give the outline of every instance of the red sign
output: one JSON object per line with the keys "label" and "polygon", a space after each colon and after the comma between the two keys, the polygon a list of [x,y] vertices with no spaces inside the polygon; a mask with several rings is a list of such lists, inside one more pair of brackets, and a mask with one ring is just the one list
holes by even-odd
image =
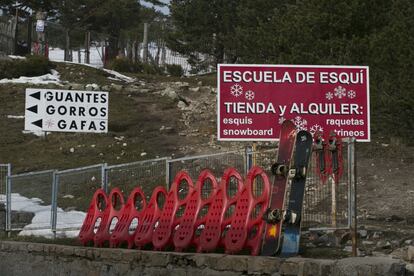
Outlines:
{"label": "red sign", "polygon": [[369,90],[369,68],[364,66],[272,65],[257,65],[219,64],[218,69],[218,140],[259,141],[266,141],[277,140],[282,122],[287,119],[292,120],[299,129],[307,130],[311,132],[322,131],[327,134],[332,130],[342,137],[354,137],[359,141],[370,141]]}

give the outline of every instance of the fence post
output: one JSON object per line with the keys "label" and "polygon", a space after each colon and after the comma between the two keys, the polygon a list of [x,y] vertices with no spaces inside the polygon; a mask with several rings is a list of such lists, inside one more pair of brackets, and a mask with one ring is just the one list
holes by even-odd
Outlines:
{"label": "fence post", "polygon": [[9,238],[11,235],[11,188],[12,184],[11,169],[11,164],[8,164],[6,182],[6,231]]}
{"label": "fence post", "polygon": [[168,157],[167,161],[166,159],[166,181],[167,191],[169,191],[170,187],[170,183],[172,183],[173,179],[172,170],[172,166],[171,157]]}
{"label": "fence post", "polygon": [[352,221],[352,212],[353,214],[352,207],[352,193],[351,168],[351,153],[352,149],[351,142],[351,138],[348,138],[347,151],[347,163],[348,187],[348,195],[347,199],[348,203],[347,208],[348,206],[348,211],[347,209],[348,214],[347,219],[348,217],[348,229],[351,229]]}
{"label": "fence post", "polygon": [[246,162],[245,165],[245,173],[247,176],[248,171],[252,168],[253,164],[253,150],[252,146],[246,146],[245,151],[245,158]]}
{"label": "fence post", "polygon": [[51,220],[51,229],[53,233],[54,238],[56,238],[57,220],[57,197],[59,181],[59,176],[56,170],[53,172],[52,181],[52,201]]}
{"label": "fence post", "polygon": [[357,248],[358,244],[357,237],[357,188],[356,165],[356,159],[355,155],[356,151],[356,139],[352,137],[349,144],[348,149],[348,169],[349,175],[350,197],[350,204],[349,208],[351,221],[350,222],[350,227],[352,239],[352,256],[357,257]]}
{"label": "fence post", "polygon": [[101,172],[101,179],[102,183],[101,184],[101,188],[106,192],[104,193],[108,193],[108,172],[107,168],[108,164],[107,163],[103,163],[102,165]]}

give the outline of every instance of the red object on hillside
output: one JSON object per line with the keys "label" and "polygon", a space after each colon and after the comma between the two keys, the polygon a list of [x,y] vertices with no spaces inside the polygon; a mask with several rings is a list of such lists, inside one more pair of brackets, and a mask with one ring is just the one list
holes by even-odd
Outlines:
{"label": "red object on hillside", "polygon": [[141,223],[143,211],[146,207],[147,203],[146,202],[144,193],[141,188],[137,187],[131,193],[123,209],[122,213],[116,226],[110,238],[110,247],[116,247],[120,246],[123,242],[127,242],[129,248],[133,248],[134,244],[135,233],[137,228],[138,223]]}
{"label": "red object on hillside", "polygon": [[[176,176],[171,186],[171,188],[167,196],[166,202],[160,217],[159,219],[159,223],[155,230],[153,234],[152,240],[153,246],[155,250],[161,250],[163,249],[172,243],[172,234],[177,224],[177,220],[176,218],[177,212],[181,206],[183,206],[187,199],[193,192],[194,188],[192,180],[190,176],[185,172],[181,170]],[[182,201],[179,197],[179,193],[183,192],[184,188],[179,185],[185,182],[187,186],[187,196]]]}
{"label": "red object on hillside", "polygon": [[[199,176],[195,188],[191,194],[184,203],[186,207],[184,213],[177,222],[178,227],[174,233],[173,238],[173,242],[175,247],[175,251],[181,251],[194,243],[193,239],[195,234],[196,229],[195,225],[198,217],[203,207],[207,205],[208,200],[214,195],[218,187],[217,181],[212,173],[208,170],[203,170]],[[202,193],[204,185],[206,185],[208,180],[211,184],[209,197],[207,200],[203,200],[203,193]]]}
{"label": "red object on hillside", "polygon": [[[253,167],[249,172],[246,178],[243,190],[237,195],[235,211],[230,218],[230,226],[225,234],[224,239],[225,252],[228,254],[234,254],[245,248],[251,248],[251,255],[258,255],[260,247],[264,224],[262,217],[269,203],[270,189],[270,185],[268,177],[262,169],[258,167]],[[262,183],[263,187],[261,195],[256,197],[253,190],[258,183],[256,179],[259,175],[262,179]],[[249,239],[250,234],[254,238]]]}
{"label": "red object on hillside", "polygon": [[119,188],[114,188],[110,193],[108,197],[109,205],[105,210],[103,215],[101,224],[100,224],[96,233],[94,237],[94,245],[97,247],[103,247],[107,241],[109,242],[111,234],[120,218],[122,214],[124,206],[124,200],[122,192]]}
{"label": "red object on hillside", "polygon": [[103,216],[105,211],[108,207],[109,204],[107,196],[103,189],[98,189],[94,194],[89,206],[85,219],[83,223],[78,237],[82,245],[86,246],[85,245],[90,242],[94,240],[95,233],[95,229],[102,221]]}
{"label": "red object on hillside", "polygon": [[209,206],[207,214],[196,222],[195,228],[201,228],[201,235],[194,238],[194,242],[197,246],[197,252],[212,252],[220,246],[222,235],[226,225],[224,222],[226,210],[235,202],[235,199],[230,199],[227,193],[230,189],[230,185],[236,181],[237,181],[237,187],[236,194],[240,192],[243,188],[243,179],[236,169],[232,168],[227,168],[225,171],[219,186],[216,191],[206,202]]}
{"label": "red object on hillside", "polygon": [[135,232],[134,242],[136,247],[140,249],[152,242],[152,237],[162,211],[162,209],[159,204],[159,200],[161,196],[165,199],[167,198],[167,192],[164,187],[158,186],[154,190],[148,204],[141,214],[141,219],[138,224],[138,226]]}

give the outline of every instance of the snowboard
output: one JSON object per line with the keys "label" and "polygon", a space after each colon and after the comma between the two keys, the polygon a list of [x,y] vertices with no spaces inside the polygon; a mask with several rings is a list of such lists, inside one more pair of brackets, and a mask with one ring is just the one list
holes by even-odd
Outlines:
{"label": "snowboard", "polygon": [[275,175],[274,182],[271,189],[271,195],[268,208],[264,214],[263,218],[266,223],[262,246],[261,255],[266,256],[271,256],[275,255],[279,249],[281,228],[282,226],[282,209],[284,204],[288,170],[292,156],[296,133],[295,125],[289,120],[285,120],[282,124],[280,133],[278,150],[276,162],[272,167],[271,172]]}
{"label": "snowboard", "polygon": [[312,136],[309,132],[303,130],[298,132],[295,145],[294,162],[293,168],[289,170],[289,177],[292,179],[291,184],[291,189],[287,209],[284,215],[284,223],[285,227],[281,252],[281,257],[289,257],[297,255],[299,251],[299,247],[301,226],[301,220],[304,194],[305,190],[306,177],[310,158],[312,154],[312,145],[313,141]]}

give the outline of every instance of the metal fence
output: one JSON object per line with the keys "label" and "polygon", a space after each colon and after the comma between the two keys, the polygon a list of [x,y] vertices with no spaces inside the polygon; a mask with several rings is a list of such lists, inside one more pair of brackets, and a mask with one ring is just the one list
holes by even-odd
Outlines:
{"label": "metal fence", "polygon": [[6,201],[6,191],[7,181],[7,177],[11,175],[11,164],[0,164],[0,204],[4,204]]}
{"label": "metal fence", "polygon": [[128,195],[135,187],[139,186],[143,189],[148,201],[155,187],[160,186],[164,186],[168,181],[167,170],[168,172],[168,158],[160,158],[156,159],[141,161],[118,165],[109,166],[105,168],[105,176],[108,190],[114,187],[120,188],[124,195]]}
{"label": "metal fence", "polygon": [[81,226],[78,221],[67,221],[62,219],[65,213],[69,212],[78,211],[83,212],[88,209],[90,200],[97,189],[100,188],[106,189],[105,174],[105,168],[106,164],[99,164],[80,168],[70,169],[56,172],[54,181],[52,197],[52,207],[53,211],[52,220],[52,231],[64,230],[65,229],[79,229]]}
{"label": "metal fence", "polygon": [[15,39],[16,25],[16,21],[13,17],[9,18],[5,17],[0,17],[0,54],[6,54],[4,55],[12,54],[14,53],[15,47]]}
{"label": "metal fence", "polygon": [[[26,230],[41,229],[45,229],[50,228],[51,224],[50,220],[52,212],[51,208],[53,184],[53,180],[54,170],[48,170],[46,171],[32,172],[8,176],[6,196],[7,208],[6,230],[22,230],[24,227]],[[36,222],[36,226],[27,225],[27,221],[31,221],[31,212],[35,212],[39,214]],[[12,209],[16,215],[12,215]]]}
{"label": "metal fence", "polygon": [[[151,196],[152,190],[159,185],[163,185],[168,188],[177,172],[183,170],[187,171],[195,183],[200,172],[204,169],[210,169],[219,181],[226,167],[235,167],[244,177],[252,165],[258,165],[266,171],[272,184],[274,178],[270,171],[271,165],[276,161],[277,149],[264,149],[253,151],[250,146],[243,150],[175,159],[161,158],[111,166],[103,164],[61,171],[46,171],[12,175],[8,172],[3,172],[1,169],[9,170],[10,165],[0,165],[0,181],[2,175],[8,174],[6,189],[7,209],[6,230],[11,231],[35,228],[42,228],[50,230],[54,233],[70,229],[79,230],[85,216],[85,212],[96,189],[102,188],[107,192],[114,187],[119,187],[125,196],[129,195],[133,188],[138,186],[142,187],[147,198]],[[303,227],[327,229],[350,228],[354,193],[352,185],[354,171],[349,168],[348,164],[354,160],[353,142],[345,141],[343,154],[344,160],[344,174],[337,184],[330,180],[323,184],[316,170],[315,158],[313,158],[309,169],[304,203]],[[33,212],[32,208],[43,213],[41,219],[36,216],[36,226],[25,225],[20,221],[11,219],[12,210]],[[263,187],[261,180],[257,179],[254,184],[254,194],[260,194]],[[228,191],[229,196],[234,194],[237,186],[233,185],[233,191]],[[209,194],[211,186],[206,185],[205,194]],[[24,204],[32,204],[32,207],[25,208]],[[73,215],[68,219],[67,214]],[[289,183],[286,191],[289,191]]]}

